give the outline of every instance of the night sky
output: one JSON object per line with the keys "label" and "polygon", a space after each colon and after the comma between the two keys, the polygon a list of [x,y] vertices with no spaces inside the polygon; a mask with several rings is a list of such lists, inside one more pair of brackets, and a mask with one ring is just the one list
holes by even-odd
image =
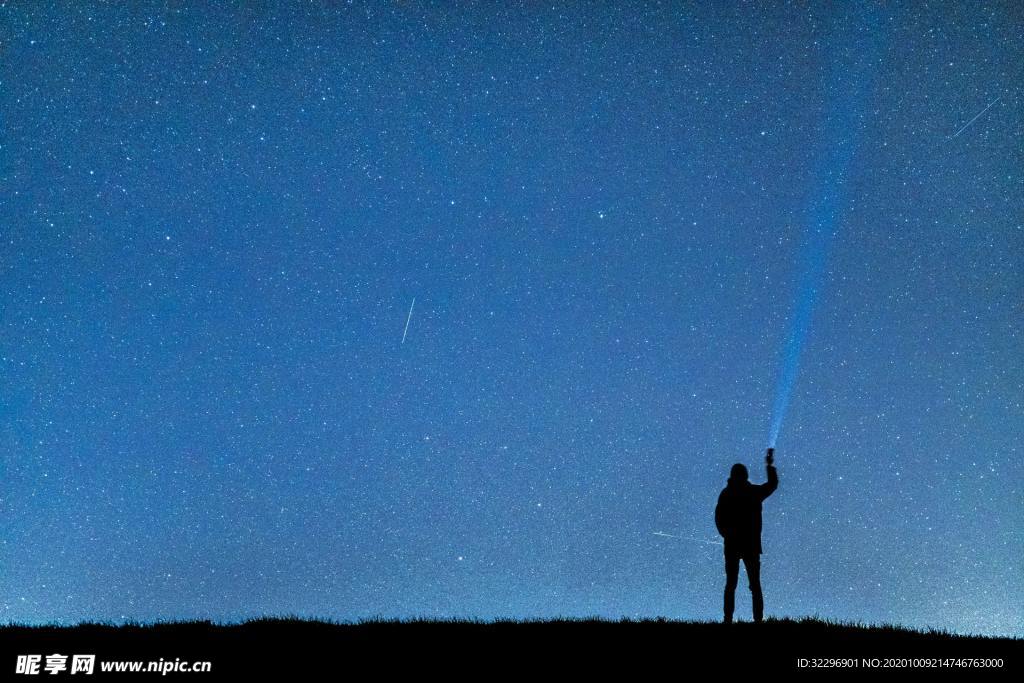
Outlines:
{"label": "night sky", "polygon": [[[765,502],[762,569],[767,615],[898,623],[974,633],[1024,635],[1024,132],[1021,118],[1024,20],[1019,3],[782,4],[698,3],[96,3],[0,2],[0,620],[32,623],[301,615],[320,618],[621,616],[719,620],[725,572],[712,511],[733,462],[744,462],[759,484],[773,416],[785,403],[776,455],[781,487]],[[736,617],[750,619],[750,596],[741,573]]]}

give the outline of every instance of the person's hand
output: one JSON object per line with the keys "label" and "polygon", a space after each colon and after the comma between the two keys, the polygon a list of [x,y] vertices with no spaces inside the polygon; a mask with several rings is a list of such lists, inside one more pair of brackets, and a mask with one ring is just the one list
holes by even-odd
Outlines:
{"label": "person's hand", "polygon": [[773,465],[774,455],[774,448],[767,448],[766,463],[769,467]]}

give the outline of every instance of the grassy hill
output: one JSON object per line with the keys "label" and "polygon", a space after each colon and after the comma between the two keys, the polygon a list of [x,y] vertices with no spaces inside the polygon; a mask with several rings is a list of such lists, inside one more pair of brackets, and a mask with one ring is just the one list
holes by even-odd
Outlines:
{"label": "grassy hill", "polygon": [[[462,678],[466,677],[604,674],[655,675],[677,672],[753,671],[822,673],[820,667],[889,668],[944,668],[959,675],[1020,675],[1024,640],[959,635],[936,631],[921,632],[897,627],[832,623],[816,620],[768,620],[762,624],[743,622],[732,624],[654,620],[569,619],[542,621],[370,621],[342,623],[285,618],[264,618],[237,624],[220,625],[205,621],[126,625],[83,624],[69,627],[0,626],[1,671],[13,672],[18,654],[41,654],[40,676],[48,654],[96,654],[96,675],[102,676],[101,663],[113,660],[160,661],[210,661],[210,673],[170,672],[169,677],[194,677],[206,681],[246,675],[315,673],[332,676],[434,673]],[[1001,666],[985,668],[985,659],[1001,660]]]}

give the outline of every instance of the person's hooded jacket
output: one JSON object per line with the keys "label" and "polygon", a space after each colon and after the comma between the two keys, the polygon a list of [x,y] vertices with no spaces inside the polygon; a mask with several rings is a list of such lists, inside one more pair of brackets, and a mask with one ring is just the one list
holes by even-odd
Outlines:
{"label": "person's hooded jacket", "polygon": [[752,484],[747,478],[746,468],[740,465],[734,467],[727,485],[720,494],[715,511],[716,527],[723,538],[726,551],[742,554],[753,553],[761,554],[762,502],[778,488],[778,476],[774,466],[767,466],[768,482],[758,485]]}

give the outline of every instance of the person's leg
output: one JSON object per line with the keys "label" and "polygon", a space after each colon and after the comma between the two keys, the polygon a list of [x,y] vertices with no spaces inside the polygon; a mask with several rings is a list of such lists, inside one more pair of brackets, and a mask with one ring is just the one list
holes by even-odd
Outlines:
{"label": "person's leg", "polygon": [[731,552],[727,549],[725,552],[725,561],[726,583],[724,593],[724,619],[725,623],[731,623],[733,619],[735,590],[738,582],[739,564],[740,558],[738,554]]}
{"label": "person's leg", "polygon": [[752,599],[752,608],[754,621],[758,622],[762,621],[763,615],[763,595],[760,580],[760,558],[758,553],[754,552],[744,556],[744,564],[748,578]]}

